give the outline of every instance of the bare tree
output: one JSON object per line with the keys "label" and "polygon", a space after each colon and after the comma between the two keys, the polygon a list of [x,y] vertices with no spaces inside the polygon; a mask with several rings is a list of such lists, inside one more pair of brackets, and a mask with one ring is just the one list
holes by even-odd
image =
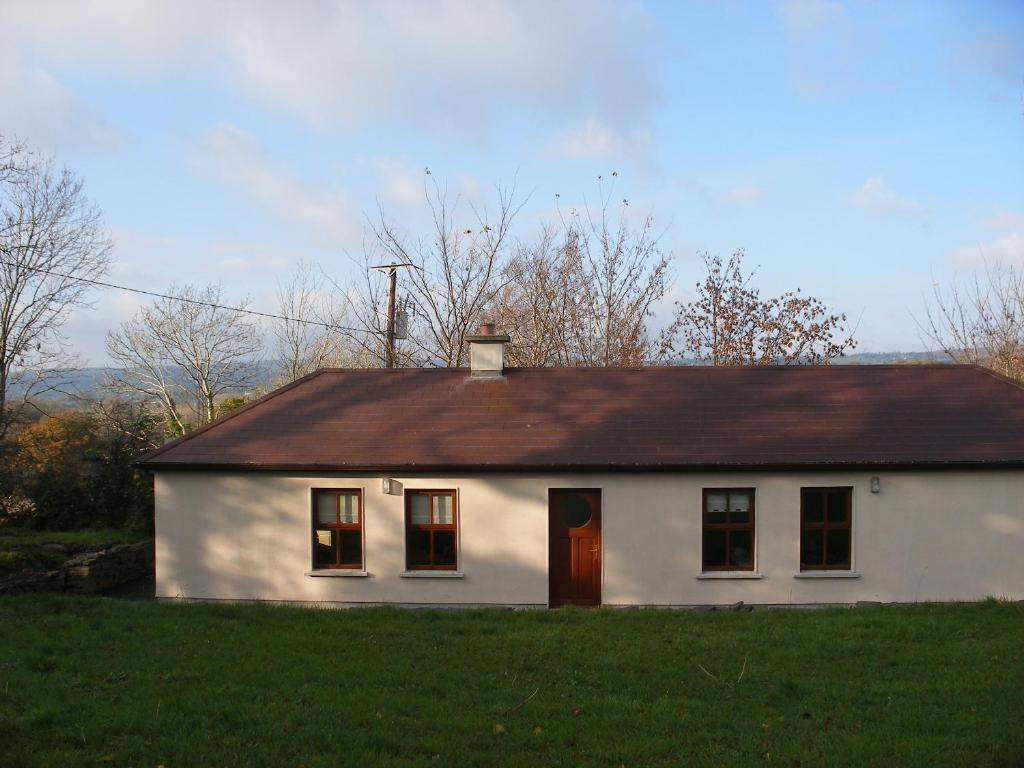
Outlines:
{"label": "bare tree", "polygon": [[136,455],[160,447],[163,441],[163,426],[161,414],[153,409],[150,403],[137,398],[91,396],[77,398],[82,410],[89,413],[107,432],[120,442],[136,445]]}
{"label": "bare tree", "polygon": [[68,169],[58,169],[52,160],[37,158],[22,145],[6,143],[0,136],[0,440],[38,396],[56,386],[61,369],[67,367],[66,343],[61,330],[73,309],[88,306],[89,281],[104,277],[109,267],[112,243],[102,225],[100,211],[84,197],[82,181]]}
{"label": "bare tree", "polygon": [[652,216],[647,215],[637,227],[630,226],[628,201],[623,200],[614,212],[611,202],[613,187],[602,197],[600,209],[596,213],[588,208],[567,225],[563,248],[570,264],[578,272],[579,278],[574,293],[578,295],[577,316],[568,330],[574,337],[578,365],[598,366],[640,365],[650,360],[657,347],[648,334],[647,324],[652,312],[652,306],[664,296],[670,280],[669,260],[659,248],[661,233],[654,231]]}
{"label": "bare tree", "polygon": [[4,135],[0,133],[0,183],[8,182],[25,179],[31,167],[35,166],[36,160],[34,155],[23,142],[16,140],[8,141]]}
{"label": "bare tree", "polygon": [[647,329],[653,305],[664,296],[670,281],[669,259],[659,248],[661,233],[655,231],[651,216],[643,217],[635,227],[631,222],[628,200],[612,205],[613,186],[600,188],[599,208],[572,209],[562,216],[559,228],[543,227],[535,242],[519,248],[507,269],[509,283],[500,294],[493,313],[503,327],[512,330],[513,344],[509,355],[515,364],[537,366],[610,366],[639,365],[651,360],[657,348]]}
{"label": "bare tree", "polygon": [[[503,286],[503,274],[511,238],[510,231],[513,221],[525,202],[517,199],[515,186],[497,188],[497,211],[492,217],[486,209],[470,204],[464,206],[460,195],[450,196],[427,171],[425,175],[424,194],[431,216],[432,232],[428,239],[412,239],[381,213],[373,231],[385,258],[416,265],[406,273],[410,290],[409,296],[415,319],[410,328],[411,356],[420,363],[448,367],[461,367],[467,354],[465,338],[478,326],[483,311],[491,305]],[[376,302],[369,301],[370,310],[377,311]]]}
{"label": "bare tree", "polygon": [[508,360],[511,365],[525,367],[566,366],[574,363],[573,345],[568,330],[575,321],[577,302],[574,288],[578,277],[575,263],[566,257],[566,252],[559,241],[559,232],[553,227],[545,224],[534,241],[518,245],[513,256],[505,268],[505,283],[488,313],[500,329],[511,336],[512,342],[507,350]]}
{"label": "bare tree", "polygon": [[347,323],[347,297],[330,282],[316,265],[307,261],[300,261],[286,280],[278,283],[278,305],[280,314],[288,319],[275,320],[270,329],[275,337],[280,369],[276,383],[281,385],[298,379],[324,367],[341,367],[354,360],[353,345],[347,331],[342,329]]}
{"label": "bare tree", "polygon": [[665,355],[688,354],[717,366],[728,365],[753,365],[826,364],[855,347],[856,343],[846,326],[846,315],[830,313],[819,299],[801,294],[800,289],[787,292],[778,297],[763,299],[751,284],[754,273],[744,274],[742,262],[745,253],[739,249],[723,264],[720,256],[702,255],[707,272],[703,282],[697,283],[695,300],[685,303],[677,303],[675,319],[662,336],[662,348]]}
{"label": "bare tree", "polygon": [[925,336],[956,362],[981,365],[1013,379],[1024,381],[1024,273],[1014,266],[995,262],[986,262],[980,272],[975,272],[965,285],[954,283],[946,289],[934,282],[931,300],[926,302],[923,321],[919,320],[918,325]]}
{"label": "bare tree", "polygon": [[168,293],[176,298],[162,298],[139,310],[134,317],[107,335],[107,352],[120,368],[110,379],[107,386],[119,392],[144,396],[162,412],[171,434],[184,434],[192,429],[194,416],[199,426],[213,421],[217,414],[217,399],[228,392],[247,389],[255,384],[260,340],[258,328],[250,317],[238,311],[247,308],[250,301],[247,297],[232,308],[225,308],[220,283],[202,287],[185,285],[179,292],[173,284]]}

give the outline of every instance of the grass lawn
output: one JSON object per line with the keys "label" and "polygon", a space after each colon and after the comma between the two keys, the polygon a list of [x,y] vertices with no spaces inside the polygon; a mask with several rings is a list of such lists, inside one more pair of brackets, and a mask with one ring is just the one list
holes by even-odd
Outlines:
{"label": "grass lawn", "polygon": [[82,549],[97,548],[119,544],[130,543],[144,539],[145,535],[119,529],[87,529],[71,531],[40,531],[24,528],[0,526],[0,576],[19,572],[27,568],[33,570],[42,571],[56,569],[67,559],[69,553],[47,549],[44,545],[53,544],[65,545],[69,550],[78,551]]}
{"label": "grass lawn", "polygon": [[0,764],[15,766],[460,766],[482,765],[935,766],[1024,766],[1024,606],[1001,603],[715,613],[676,611],[415,611],[395,609],[320,610],[251,605],[124,603],[106,599],[40,595],[0,598]]}

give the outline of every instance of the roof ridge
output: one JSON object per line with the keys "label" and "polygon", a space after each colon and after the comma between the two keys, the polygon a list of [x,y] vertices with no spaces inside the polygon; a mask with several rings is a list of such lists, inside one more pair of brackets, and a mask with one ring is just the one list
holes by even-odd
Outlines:
{"label": "roof ridge", "polygon": [[[631,371],[644,372],[667,371],[760,371],[764,372],[842,370],[932,370],[939,369],[960,370],[982,367],[974,364],[960,363],[852,363],[848,364],[817,364],[716,366],[712,365],[657,365],[635,366],[506,366],[505,371],[537,372],[560,371]],[[471,369],[467,367],[437,367],[382,368],[376,367],[347,368],[343,367],[331,367],[318,369],[317,373],[384,372],[392,373],[403,372],[442,372],[467,374]]]}

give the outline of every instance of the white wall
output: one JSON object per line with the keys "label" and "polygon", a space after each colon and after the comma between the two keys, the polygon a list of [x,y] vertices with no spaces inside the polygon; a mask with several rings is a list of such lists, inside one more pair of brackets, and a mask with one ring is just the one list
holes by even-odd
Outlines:
{"label": "white wall", "polygon": [[[743,602],[768,604],[979,599],[990,595],[1024,599],[1024,471],[997,471],[657,474],[601,474],[534,476],[495,474],[458,478],[395,477],[407,488],[456,488],[459,494],[461,579],[404,579],[403,496],[382,494],[380,477],[290,476],[278,473],[158,472],[156,475],[157,596],[220,599],[258,599],[298,601],[545,605],[548,597],[547,494],[549,487],[601,487],[603,498],[603,599],[606,604],[692,605]],[[700,579],[701,489],[708,487],[756,487],[756,579]],[[859,578],[801,579],[799,575],[799,489],[803,486],[853,486],[853,570]],[[364,489],[366,578],[306,576],[310,568],[310,489],[314,487],[359,487]],[[870,493],[870,474],[881,477],[881,493]]]}

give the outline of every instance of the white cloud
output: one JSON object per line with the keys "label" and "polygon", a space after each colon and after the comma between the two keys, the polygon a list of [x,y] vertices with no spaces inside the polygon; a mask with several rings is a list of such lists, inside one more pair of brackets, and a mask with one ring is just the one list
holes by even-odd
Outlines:
{"label": "white cloud", "polygon": [[460,195],[469,200],[474,201],[480,200],[483,192],[483,190],[476,178],[468,174],[459,174],[456,178],[456,184]]}
{"label": "white cloud", "polygon": [[756,185],[745,185],[736,187],[729,191],[725,196],[726,202],[738,205],[743,205],[752,203],[757,201],[764,196],[764,188]]}
{"label": "white cloud", "polygon": [[54,153],[61,149],[82,147],[104,151],[115,149],[123,143],[123,137],[100,115],[67,90],[51,72],[38,66],[28,65],[9,49],[0,53],[0,124],[4,134],[30,140],[33,147],[48,153]]}
{"label": "white cloud", "polygon": [[291,263],[289,259],[268,249],[264,244],[258,243],[226,241],[218,241],[209,244],[203,249],[213,261],[210,266],[213,272],[220,273],[239,274],[257,272],[270,272],[279,273],[289,267]]}
{"label": "white cloud", "polygon": [[415,207],[424,204],[424,169],[413,169],[400,162],[393,160],[381,159],[375,163],[382,191],[382,195],[386,200],[410,207]]}
{"label": "white cloud", "polygon": [[595,116],[591,116],[579,127],[563,135],[559,141],[559,147],[562,153],[570,157],[581,158],[607,157],[613,153],[617,143],[610,129]]}
{"label": "white cloud", "polygon": [[849,203],[869,214],[876,216],[917,217],[927,213],[927,207],[920,202],[900,196],[890,188],[882,177],[869,177],[864,184],[849,195]]}
{"label": "white cloud", "polygon": [[989,242],[981,242],[954,248],[950,253],[950,259],[956,263],[966,265],[976,265],[984,263],[998,263],[1024,266],[1024,236],[1019,232],[1013,232]]}
{"label": "white cloud", "polygon": [[613,160],[649,170],[650,158],[652,146],[650,135],[646,130],[636,127],[630,128],[611,124],[593,113],[574,128],[561,134],[549,148],[551,153],[581,160]]}
{"label": "white cloud", "polygon": [[227,1],[213,4],[196,0],[100,0],[86,4],[71,0],[41,3],[16,0],[0,4],[0,25],[7,43],[79,71],[113,71],[135,78],[153,73],[210,72],[253,100],[286,111],[318,128],[384,119],[447,135],[483,135],[497,111],[510,105],[568,117],[590,110],[623,125],[635,123],[658,94],[645,62],[653,35],[641,6],[604,0],[569,0],[555,4],[536,0],[509,3],[448,0],[376,3],[311,0],[301,3]]}
{"label": "white cloud", "polygon": [[128,229],[115,229],[110,233],[114,243],[114,262],[111,267],[110,282],[129,287],[147,289],[159,289],[180,276],[183,248],[175,236]]}
{"label": "white cloud", "polygon": [[210,4],[164,1],[140,2],[133,0],[93,0],[89,3],[61,0],[42,3],[31,0],[11,0],[0,5],[0,28],[4,28],[6,42],[66,66],[77,65],[104,71],[117,71],[136,76],[204,62],[209,54],[201,44],[204,28],[216,28],[228,22],[231,14],[227,4]]}
{"label": "white cloud", "polygon": [[954,263],[971,266],[975,266],[982,263],[1001,263],[1024,267],[1024,213],[1009,210],[1004,208],[996,207],[989,215],[982,218],[978,223],[982,228],[999,233],[995,239],[957,247],[951,250],[949,256]]}
{"label": "white cloud", "polygon": [[786,31],[795,36],[816,36],[829,28],[845,22],[847,17],[846,7],[836,0],[783,0],[778,7],[779,16]]}
{"label": "white cloud", "polygon": [[150,301],[148,297],[138,294],[117,291],[113,291],[104,300],[103,304],[106,316],[112,327],[130,319],[139,309]]}
{"label": "white cloud", "polygon": [[1024,231],[1024,212],[1017,212],[1002,208],[996,207],[989,216],[984,217],[981,221],[981,225],[987,229],[999,231],[1013,230]]}
{"label": "white cloud", "polygon": [[276,160],[263,145],[248,133],[230,124],[221,124],[212,128],[198,145],[191,159],[193,169],[197,174],[214,180],[238,194],[249,198],[271,215],[289,223],[298,224],[314,235],[313,239],[326,246],[337,247],[355,242],[360,231],[358,218],[351,203],[344,194],[312,180],[300,177],[293,168]]}

